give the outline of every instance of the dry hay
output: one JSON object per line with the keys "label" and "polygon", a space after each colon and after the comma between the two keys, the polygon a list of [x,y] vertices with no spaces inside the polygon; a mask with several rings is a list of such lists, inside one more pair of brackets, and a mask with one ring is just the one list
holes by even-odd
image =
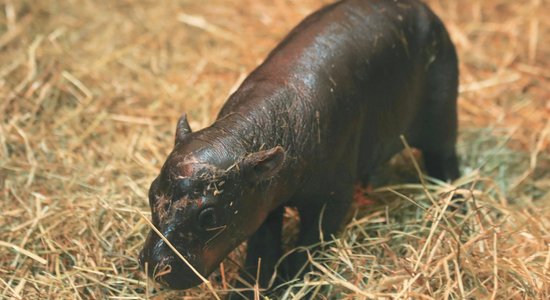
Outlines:
{"label": "dry hay", "polygon": [[[180,112],[189,111],[192,127],[198,129],[210,124],[228,94],[294,24],[325,1],[171,1],[5,0],[0,6],[0,221],[0,299],[65,299],[214,298],[205,286],[182,293],[157,290],[138,269],[136,258],[149,227],[135,210],[150,216],[146,196],[148,186],[170,149],[175,122]],[[550,129],[549,6],[542,0],[488,0],[450,1],[428,1],[447,24],[461,57],[460,138],[459,149],[464,177],[452,185],[430,182],[380,187],[370,194],[378,204],[359,209],[339,240],[327,240],[327,251],[311,255],[315,270],[302,281],[292,282],[280,290],[285,298],[296,298],[312,288],[330,298],[352,299],[376,297],[389,298],[441,299],[445,298],[546,299],[550,296]],[[210,279],[217,294],[223,295],[234,275],[234,262],[242,255],[235,253]],[[443,209],[455,193],[468,200],[469,213]],[[403,158],[410,165],[408,153]]]}

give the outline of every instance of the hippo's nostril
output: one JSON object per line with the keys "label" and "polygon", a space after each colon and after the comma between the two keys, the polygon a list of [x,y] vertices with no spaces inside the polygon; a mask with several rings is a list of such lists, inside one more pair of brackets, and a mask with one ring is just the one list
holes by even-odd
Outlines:
{"label": "hippo's nostril", "polygon": [[203,209],[199,214],[198,219],[198,224],[201,229],[206,230],[214,228],[219,226],[218,223],[218,217],[216,216],[216,212],[214,208],[211,207]]}

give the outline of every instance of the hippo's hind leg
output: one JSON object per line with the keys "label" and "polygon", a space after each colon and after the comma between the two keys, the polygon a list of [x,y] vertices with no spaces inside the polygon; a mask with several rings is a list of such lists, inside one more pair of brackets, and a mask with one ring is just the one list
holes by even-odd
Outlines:
{"label": "hippo's hind leg", "polygon": [[426,149],[423,153],[425,167],[426,167],[427,174],[435,178],[446,181],[447,180],[453,180],[459,177],[458,160],[455,152],[451,150],[447,151],[435,152],[426,151]]}
{"label": "hippo's hind leg", "polygon": [[457,130],[458,126],[457,111],[458,81],[458,64],[455,50],[446,33],[442,27],[437,29],[442,30],[440,33],[443,41],[434,61],[428,67],[425,90],[425,105],[416,136],[415,146],[422,151],[427,174],[442,181],[454,180],[460,176],[456,152]]}

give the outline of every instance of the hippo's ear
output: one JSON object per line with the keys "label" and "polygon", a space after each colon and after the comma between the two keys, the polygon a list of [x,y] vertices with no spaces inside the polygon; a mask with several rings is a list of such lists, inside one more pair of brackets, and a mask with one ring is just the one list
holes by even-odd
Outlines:
{"label": "hippo's ear", "polygon": [[280,146],[276,146],[276,147],[251,154],[244,158],[240,166],[245,176],[248,179],[255,182],[269,179],[278,173],[283,165],[285,158],[285,150]]}
{"label": "hippo's ear", "polygon": [[187,120],[187,116],[184,112],[179,119],[177,125],[175,139],[175,144],[182,142],[187,134],[191,133],[191,129],[189,124]]}

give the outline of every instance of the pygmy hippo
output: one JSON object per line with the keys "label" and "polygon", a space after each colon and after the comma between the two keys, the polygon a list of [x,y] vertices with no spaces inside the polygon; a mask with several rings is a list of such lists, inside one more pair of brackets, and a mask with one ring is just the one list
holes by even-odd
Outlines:
{"label": "pygmy hippo", "polygon": [[[295,207],[300,215],[300,230],[297,246],[307,246],[319,242],[320,236],[329,237],[338,231],[350,207],[355,182],[366,182],[376,168],[403,148],[401,134],[412,146],[422,150],[427,174],[445,181],[459,177],[455,147],[457,135],[457,116],[456,107],[458,72],[455,49],[442,23],[426,5],[416,0],[344,0],[327,6],[309,16],[294,28],[229,98],[212,125],[193,133],[184,114],[178,121],[174,147],[150,188],[149,195],[153,224],[203,276],[209,275],[234,248],[248,239],[247,255],[243,272],[255,277],[260,257],[259,287],[266,287],[282,254],[281,235],[284,206]],[[148,265],[149,275],[172,289],[187,289],[202,282],[156,233],[151,231],[140,255],[141,266]],[[296,274],[305,261],[305,255],[293,255],[283,272],[287,279]]]}

